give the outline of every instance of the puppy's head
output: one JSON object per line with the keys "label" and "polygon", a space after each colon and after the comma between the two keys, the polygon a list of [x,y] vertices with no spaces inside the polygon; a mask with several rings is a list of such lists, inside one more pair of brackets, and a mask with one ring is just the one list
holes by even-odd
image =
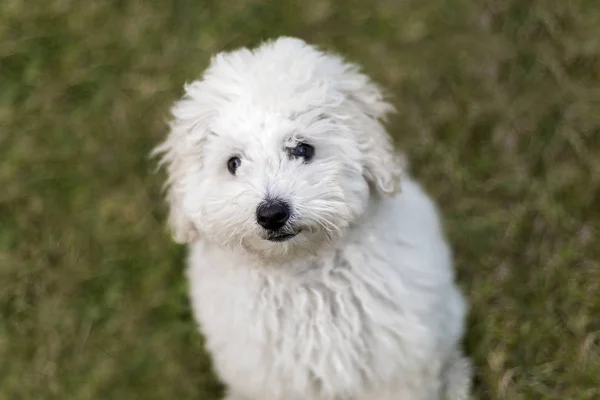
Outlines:
{"label": "puppy's head", "polygon": [[242,249],[263,257],[289,256],[314,251],[344,235],[350,225],[364,213],[374,192],[390,195],[398,189],[400,169],[391,142],[380,121],[393,108],[383,100],[379,89],[353,65],[346,63],[338,57],[321,52],[298,39],[282,38],[252,50],[244,49],[216,55],[201,79],[186,86],[184,97],[173,106],[170,135],[156,150],[168,170],[167,198],[170,206],[169,222],[176,241],[189,243],[199,239]]}

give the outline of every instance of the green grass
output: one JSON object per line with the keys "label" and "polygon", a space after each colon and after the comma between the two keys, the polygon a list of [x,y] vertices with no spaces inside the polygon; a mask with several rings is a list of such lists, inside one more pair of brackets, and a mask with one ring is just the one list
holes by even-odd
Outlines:
{"label": "green grass", "polygon": [[590,400],[600,398],[600,24],[600,4],[595,0],[472,1],[462,0],[377,0],[370,1],[318,0],[263,2],[254,0],[212,1],[96,1],[52,0],[33,2],[2,0],[0,10],[0,400],[41,399],[218,399],[221,389],[214,379],[190,314],[183,275],[184,248],[172,244],[164,228],[165,210],[159,190],[165,175],[152,173],[156,164],[146,156],[165,134],[169,106],[180,94],[183,83],[198,77],[213,53],[283,34],[297,36],[347,55],[389,90],[400,113],[390,122],[390,131],[411,157],[414,173],[440,202],[455,252],[460,283],[470,298],[471,310],[466,347],[478,367],[476,394],[479,399],[536,400]]}

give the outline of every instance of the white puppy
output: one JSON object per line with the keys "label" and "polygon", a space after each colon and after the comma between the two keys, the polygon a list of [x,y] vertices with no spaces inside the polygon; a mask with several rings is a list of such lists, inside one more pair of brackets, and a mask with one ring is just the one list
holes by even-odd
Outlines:
{"label": "white puppy", "polygon": [[379,88],[355,66],[293,38],[279,38],[252,50],[244,49],[216,55],[200,80],[185,86],[185,96],[174,105],[170,135],[156,150],[168,170],[169,223],[176,240],[190,245],[188,274],[194,313],[204,335],[218,375],[228,387],[228,400],[460,400],[468,398],[470,375],[469,361],[460,355],[459,344],[464,329],[465,303],[455,283],[451,257],[434,204],[405,171],[380,120],[393,108],[383,100]]}

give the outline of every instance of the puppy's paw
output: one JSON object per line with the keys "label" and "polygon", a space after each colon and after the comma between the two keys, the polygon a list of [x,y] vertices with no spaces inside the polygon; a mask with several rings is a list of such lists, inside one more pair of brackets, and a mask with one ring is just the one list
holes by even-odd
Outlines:
{"label": "puppy's paw", "polygon": [[460,351],[456,351],[450,360],[444,373],[444,400],[470,400],[470,396],[472,376],[472,366],[471,361],[460,353]]}

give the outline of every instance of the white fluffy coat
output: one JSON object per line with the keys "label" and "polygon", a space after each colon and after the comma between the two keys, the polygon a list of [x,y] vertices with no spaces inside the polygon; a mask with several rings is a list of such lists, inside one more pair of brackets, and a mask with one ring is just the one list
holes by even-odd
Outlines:
{"label": "white fluffy coat", "polygon": [[[157,149],[169,173],[167,198],[170,205],[169,222],[176,240],[190,245],[188,273],[193,309],[219,377],[227,386],[229,400],[467,400],[471,379],[468,360],[460,355],[459,344],[463,334],[466,305],[454,281],[451,256],[434,204],[404,169],[380,120],[393,108],[383,100],[380,89],[354,66],[294,38],[281,38],[251,50],[244,49],[217,55],[201,79],[187,86],[185,97],[174,105],[170,136]],[[293,214],[283,230],[298,235],[284,242],[271,242],[256,221],[256,208],[265,198],[280,197],[291,204]],[[286,150],[302,142],[315,147],[315,158],[308,162],[291,158]],[[226,162],[233,154],[242,160],[235,175],[226,170]]]}

